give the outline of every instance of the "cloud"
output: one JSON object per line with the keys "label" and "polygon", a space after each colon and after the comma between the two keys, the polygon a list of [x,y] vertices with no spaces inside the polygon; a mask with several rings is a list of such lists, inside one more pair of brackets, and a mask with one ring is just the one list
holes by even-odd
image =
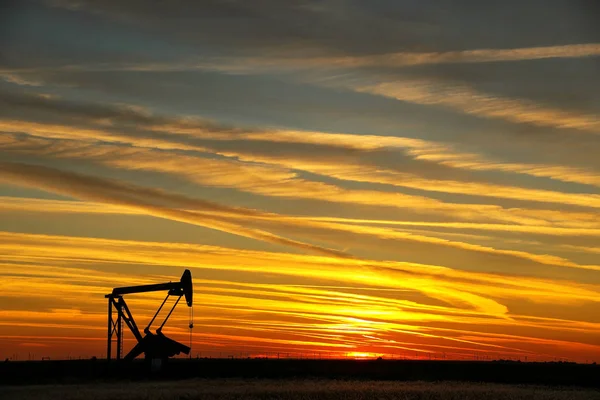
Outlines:
{"label": "cloud", "polygon": [[193,204],[196,209],[217,210],[235,209],[205,201],[189,199],[183,196],[170,195],[155,189],[149,189],[114,181],[57,170],[52,168],[16,163],[0,163],[0,173],[3,181],[14,184],[30,186],[76,198],[95,201],[107,202],[126,207],[141,210],[150,215],[212,228],[237,235],[320,253],[345,257],[349,256],[342,252],[281,237],[270,233],[233,224],[208,216],[199,216],[191,212],[171,208],[163,204],[167,202],[178,202],[182,204]]}
{"label": "cloud", "polygon": [[[195,290],[203,293],[203,301],[195,305],[199,315],[196,324],[208,338],[224,346],[234,346],[245,341],[246,336],[256,338],[256,345],[274,338],[282,345],[301,346],[301,342],[353,347],[359,344],[375,347],[382,345],[410,348],[414,351],[483,351],[505,353],[541,352],[537,346],[560,332],[565,337],[576,335],[572,343],[556,341],[556,352],[568,346],[595,349],[585,345],[586,332],[595,332],[598,325],[587,321],[535,318],[508,310],[500,299],[526,298],[556,307],[565,304],[596,304],[598,287],[570,282],[460,271],[435,266],[398,262],[343,259],[332,257],[253,251],[184,243],[169,243],[0,232],[0,248],[4,256],[1,275],[25,272],[23,276],[3,280],[2,288],[7,294],[21,292],[24,287],[48,298],[77,298],[80,310],[56,308],[48,312],[4,309],[0,325],[18,327],[20,340],[30,333],[44,331],[43,341],[54,344],[67,340],[76,343],[92,339],[93,331],[102,329],[104,307],[90,297],[90,292],[99,298],[113,286],[156,282],[171,278],[173,269],[193,268]],[[160,296],[129,300],[137,315],[151,315]],[[136,265],[144,267],[143,275],[106,272],[106,265]],[[188,333],[177,327],[186,325],[185,317],[175,315],[172,331],[175,338],[186,338]],[[267,270],[270,275],[279,277],[275,283],[265,283],[261,278]],[[533,329],[527,334],[515,335],[515,327]],[[441,299],[442,304],[431,304],[431,298]],[[16,339],[8,333],[1,336],[6,340]],[[414,292],[424,293],[427,297],[414,297]],[[69,327],[70,340],[62,330]],[[73,316],[86,324],[73,323]],[[211,271],[220,274],[218,279]]]}
{"label": "cloud", "polygon": [[[100,129],[95,129],[71,127],[65,125],[51,124],[46,124],[34,122],[9,120],[3,120],[0,124],[0,129],[5,132],[26,132],[34,136],[38,136],[53,139],[71,139],[80,140],[91,144],[101,141],[105,141],[114,143],[131,144],[142,147],[147,147],[159,149],[186,150],[205,151],[206,148],[194,146],[163,140],[159,138],[129,136]],[[4,146],[10,146],[14,145],[16,149],[20,149],[23,144],[28,145],[12,136],[6,136],[1,139]],[[91,147],[89,151],[94,151]]]}
{"label": "cloud", "polygon": [[592,170],[588,170],[581,168],[557,165],[516,163],[499,161],[486,159],[475,154],[468,154],[438,153],[416,150],[410,152],[415,155],[417,159],[432,161],[455,168],[477,171],[498,171],[522,174],[537,177],[551,178],[558,181],[580,183],[600,187],[600,175]]}
{"label": "cloud", "polygon": [[230,73],[257,73],[262,74],[273,73],[296,72],[313,69],[363,69],[368,67],[391,68],[413,67],[424,65],[505,62],[562,58],[578,58],[600,56],[600,43],[584,43],[567,45],[504,49],[480,49],[457,51],[435,52],[399,52],[370,55],[356,56],[349,55],[327,56],[278,57],[274,56],[237,58],[233,57],[222,57],[172,62],[84,65],[73,65],[62,67],[65,70],[106,71],[172,72],[200,70],[198,71],[212,70]]}
{"label": "cloud", "polygon": [[[595,285],[583,285],[565,281],[552,281],[535,278],[496,275],[455,270],[443,267],[401,262],[349,259],[334,257],[262,252],[183,243],[170,243],[123,241],[118,240],[9,233],[1,233],[3,251],[8,259],[33,260],[40,257],[50,259],[54,257],[73,261],[86,259],[90,262],[128,262],[145,264],[231,271],[264,272],[266,267],[270,273],[339,282],[361,287],[365,286],[399,289],[422,290],[435,297],[461,299],[472,306],[483,300],[476,297],[462,297],[458,292],[476,293],[481,296],[515,297],[527,293],[538,301],[561,302],[594,302],[598,299]],[[413,305],[418,308],[438,312],[441,308]],[[292,290],[316,294],[312,291],[298,288]],[[489,312],[497,308],[491,303],[480,303],[492,306]],[[270,285],[252,285],[266,289]],[[398,305],[403,302],[388,301]],[[111,279],[104,276],[103,281]]]}
{"label": "cloud", "polygon": [[[484,196],[508,199],[576,205],[586,207],[600,208],[600,196],[594,194],[570,193],[502,185],[482,182],[445,180],[439,179],[424,178],[412,173],[406,173],[369,165],[344,165],[337,162],[330,162],[319,160],[314,161],[275,156],[257,156],[231,151],[221,151],[220,154],[246,161],[266,163],[281,167],[297,169],[342,180],[383,184],[435,192],[452,193],[476,196]],[[554,169],[529,167],[521,165],[509,164],[502,168],[502,164],[495,168],[492,164],[481,163],[475,164],[471,163],[470,168],[484,170],[526,171],[531,175],[546,176],[550,174],[554,176],[563,176],[568,174],[569,168],[560,168]],[[593,175],[584,176],[582,180],[595,183],[600,183],[600,177]],[[453,158],[450,153],[446,158]]]}
{"label": "cloud", "polygon": [[[569,204],[597,208],[598,196],[591,194],[568,194],[559,192],[472,182],[463,182],[420,178],[416,175],[392,171],[371,165],[345,165],[338,161],[298,159],[291,155],[286,157],[249,155],[231,152],[216,152],[226,156],[236,156],[244,162],[229,158],[216,158],[204,153],[202,157],[183,154],[176,154],[156,151],[148,148],[136,148],[84,143],[77,141],[51,141],[35,138],[18,138],[6,134],[0,148],[15,154],[45,155],[54,158],[75,158],[119,168],[160,172],[170,174],[204,185],[233,188],[250,193],[267,196],[317,200],[330,202],[392,207],[403,209],[414,208],[417,213],[449,216],[465,220],[482,219],[488,221],[500,221],[531,225],[550,225],[543,211],[531,210],[528,215],[517,209],[508,209],[494,205],[449,203],[427,197],[375,190],[346,189],[342,186],[301,178],[296,171],[305,171],[342,180],[393,185],[430,191],[465,194],[479,197],[484,196],[542,202]],[[562,219],[569,219],[569,225],[575,220],[574,215],[565,212]],[[561,225],[553,216],[551,225]]]}
{"label": "cloud", "polygon": [[[300,179],[292,172],[253,164],[243,164],[229,160],[219,160],[155,152],[148,149],[125,149],[125,154],[120,147],[95,145],[81,147],[77,143],[67,142],[65,146],[41,146],[44,152],[61,157],[74,157],[134,170],[149,170],[172,174],[206,185],[229,187],[255,194],[277,197],[301,198],[324,201],[412,209],[419,214],[449,215],[456,218],[490,221],[499,220],[533,226],[544,224],[561,228],[561,220],[543,221],[550,216],[543,210],[530,210],[518,213],[498,206],[446,203],[423,197],[364,190],[349,190],[328,184]],[[401,232],[388,227],[345,224],[323,220],[297,219],[245,209],[226,207],[203,201],[199,201],[154,190],[113,182],[112,186],[125,188],[116,196],[111,193],[111,184],[99,190],[103,180],[49,169],[53,175],[66,177],[60,181],[75,180],[80,184],[66,188],[40,182],[47,182],[45,168],[22,164],[27,179],[22,182],[36,187],[87,200],[104,201],[168,219],[211,227],[233,233],[237,230],[241,235],[269,242],[295,246],[317,251],[332,251],[326,249],[282,238],[263,230],[248,230],[235,228],[249,219],[262,223],[268,229],[313,229],[363,235],[378,239],[446,246],[470,252],[513,257],[547,265],[581,269],[596,270],[600,267],[595,265],[582,265],[554,255],[542,255],[520,250],[499,249],[495,246],[467,243],[424,234]],[[569,219],[567,227],[589,228],[584,222],[578,225],[563,212],[561,219]],[[92,181],[95,188],[92,198],[81,182]],[[150,198],[167,203],[174,209],[147,203]],[[131,190],[137,198],[133,200],[123,196]],[[8,164],[15,171],[20,164]],[[142,199],[140,193],[148,194]]]}
{"label": "cloud", "polygon": [[[3,93],[0,97],[0,104],[4,106],[6,116],[1,123],[1,129],[7,132],[24,132],[49,138],[76,139],[93,143],[99,141],[165,149],[238,154],[242,157],[269,157],[273,159],[280,153],[281,159],[302,157],[322,163],[328,159],[335,163],[367,164],[364,168],[383,168],[373,161],[378,152],[397,152],[399,156],[414,160],[411,164],[403,163],[400,171],[404,172],[411,165],[415,167],[411,171],[422,174],[436,166],[435,174],[452,176],[461,171],[494,171],[532,176],[596,186],[600,186],[600,176],[593,169],[554,164],[513,162],[461,150],[456,144],[437,142],[405,137],[254,128],[229,126],[204,119],[157,115],[130,105],[121,106],[115,105],[75,103],[59,99],[46,99],[37,97]],[[25,112],[28,120],[15,120],[13,116]],[[471,174],[463,177],[470,182],[482,180]],[[34,117],[46,122],[33,122]],[[249,143],[256,143],[250,148]]]}
{"label": "cloud", "polygon": [[[480,253],[515,257],[547,265],[594,270],[600,270],[600,266],[578,264],[557,256],[532,254],[524,251],[496,249],[492,247],[455,241],[429,236],[399,232],[393,229],[370,226],[359,226],[306,219],[297,219],[240,208],[228,207],[205,201],[192,199],[179,195],[168,194],[160,191],[89,176],[56,170],[51,168],[15,163],[2,163],[3,179],[10,183],[30,186],[81,199],[106,202],[144,212],[150,215],[212,228],[235,234],[260,240],[338,256],[347,257],[345,253],[281,237],[260,229],[245,228],[242,224],[255,217],[268,223],[271,227],[294,226],[343,232],[391,240],[414,242],[446,246]],[[171,206],[182,207],[192,207],[194,211],[189,211]]]}
{"label": "cloud", "polygon": [[451,83],[429,79],[404,79],[400,78],[372,84],[340,84],[357,91],[383,96],[417,104],[447,107],[453,110],[466,114],[484,118],[500,119],[519,124],[528,124],[541,127],[564,129],[571,129],[600,135],[600,120],[596,115],[558,109],[542,105],[529,100],[503,97],[477,91],[463,84]]}
{"label": "cloud", "polygon": [[[404,209],[415,207],[416,212],[423,214],[451,215],[455,218],[513,222],[530,225],[548,225],[547,217],[542,210],[531,210],[529,214],[492,205],[446,203],[426,197],[368,190],[349,190],[339,186],[302,179],[288,168],[293,168],[342,179],[378,183],[385,183],[428,190],[452,192],[479,196],[478,190],[498,190],[493,196],[539,201],[594,206],[594,195],[570,195],[554,192],[468,183],[454,183],[450,181],[433,181],[416,178],[408,174],[388,173],[379,169],[364,167],[354,168],[328,163],[313,164],[290,158],[283,159],[255,158],[249,157],[250,161],[271,162],[271,165],[244,163],[229,159],[218,159],[160,152],[144,148],[131,148],[66,141],[55,142],[41,139],[19,139],[6,135],[0,147],[16,154],[46,155],[55,158],[77,158],[120,168],[154,171],[171,174],[205,185],[227,187],[265,196],[297,198],[399,208]],[[568,224],[575,228],[576,216],[566,212],[561,219],[569,219]],[[552,217],[552,224],[561,226],[561,222]]]}
{"label": "cloud", "polygon": [[[591,237],[600,236],[600,228],[555,227],[548,226],[502,224],[467,222],[445,222],[367,219],[334,217],[312,216],[288,216],[284,219],[283,215],[269,213],[263,216],[251,217],[255,219],[279,220],[281,222],[288,220],[302,225],[307,221],[319,221],[370,226],[408,227],[439,228],[464,231],[468,230],[535,234],[560,236]],[[42,213],[107,214],[143,215],[143,212],[112,204],[83,201],[73,201],[27,198],[23,197],[0,196],[0,212],[15,211]],[[575,250],[582,250],[594,252],[594,248],[583,248],[576,246],[566,246],[562,246]],[[231,213],[220,213],[224,217],[231,217]]]}
{"label": "cloud", "polygon": [[[581,265],[573,262],[562,257],[546,254],[534,254],[524,251],[508,249],[502,249],[494,247],[446,239],[430,235],[417,234],[400,231],[393,229],[364,225],[342,224],[334,222],[326,222],[322,219],[318,219],[316,223],[305,220],[295,220],[316,228],[322,228],[363,235],[372,236],[382,239],[403,242],[411,242],[422,243],[439,246],[446,246],[463,250],[499,256],[500,255],[527,260],[546,265],[557,266],[595,271],[600,271],[600,265]],[[240,218],[237,216],[231,216],[235,219]],[[294,222],[293,218],[287,221]],[[282,217],[284,222],[287,220]]]}
{"label": "cloud", "polygon": [[[383,54],[370,56],[323,59],[317,59],[313,61],[325,65],[348,67],[363,67],[367,66],[380,67],[397,67],[434,64],[459,63],[478,63],[535,60],[553,58],[574,58],[600,56],[600,44],[596,43],[581,44],[505,49],[481,49],[458,51],[420,53],[416,52],[404,52]],[[297,58],[296,62],[302,64],[302,60]],[[304,60],[309,64],[313,60]]]}
{"label": "cloud", "polygon": [[[425,65],[503,62],[568,58],[580,58],[600,56],[600,43],[584,43],[580,44],[502,49],[480,49],[438,52],[400,52],[355,56],[351,55],[325,56],[291,56],[219,57],[198,58],[194,60],[181,60],[173,62],[117,63],[70,65],[38,69],[48,71],[96,71],[167,72],[190,71],[216,71],[229,73],[256,74],[295,72],[316,69],[332,70],[347,69],[363,69],[368,67],[393,68],[412,67]],[[25,73],[36,69],[24,69]]]}
{"label": "cloud", "polygon": [[104,214],[113,214],[136,215],[144,214],[143,212],[134,210],[129,208],[105,203],[81,201],[69,201],[61,200],[41,199],[22,197],[0,196],[0,211],[48,212],[49,213]]}
{"label": "cloud", "polygon": [[17,74],[11,73],[4,73],[0,72],[0,77],[1,77],[7,82],[12,83],[23,86],[42,86],[43,84],[39,81],[25,79]]}
{"label": "cloud", "polygon": [[592,228],[558,227],[527,225],[474,223],[464,222],[442,222],[420,221],[377,220],[358,219],[327,217],[313,217],[314,219],[334,222],[363,224],[370,225],[408,226],[427,227],[435,227],[464,230],[468,229],[490,231],[500,231],[530,233],[553,235],[596,236],[600,234],[600,230]]}

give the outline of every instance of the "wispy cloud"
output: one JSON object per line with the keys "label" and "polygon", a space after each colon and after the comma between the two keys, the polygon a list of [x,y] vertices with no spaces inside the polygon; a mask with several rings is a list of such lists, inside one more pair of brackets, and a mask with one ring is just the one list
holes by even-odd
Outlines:
{"label": "wispy cloud", "polygon": [[[514,257],[548,265],[591,270],[600,270],[600,266],[592,265],[580,265],[564,258],[551,255],[541,255],[515,250],[504,250],[486,246],[455,241],[429,236],[400,232],[387,228],[370,226],[359,226],[306,219],[297,219],[240,208],[228,207],[213,203],[119,182],[32,165],[12,163],[3,163],[0,172],[3,180],[10,183],[31,186],[80,199],[106,202],[140,211],[150,215],[207,227],[255,239],[338,256],[347,257],[343,252],[284,238],[264,230],[244,227],[243,223],[253,216],[280,227],[286,224],[293,226],[300,223],[300,227],[340,231],[360,235],[367,235],[383,239],[447,246],[467,251]],[[193,211],[173,207],[193,207]]]}
{"label": "wispy cloud", "polygon": [[24,78],[19,75],[14,73],[2,72],[0,70],[0,76],[3,80],[7,82],[12,83],[23,86],[32,86],[36,87],[39,86],[43,86],[42,82],[36,80],[32,80]]}
{"label": "wispy cloud", "polygon": [[[116,261],[126,261],[171,266],[246,271],[251,271],[269,264],[271,272],[287,275],[302,275],[350,284],[382,286],[395,289],[428,287],[432,283],[408,276],[415,273],[440,279],[440,284],[445,285],[444,280],[464,290],[485,293],[486,284],[494,283],[498,292],[512,293],[516,295],[519,290],[538,290],[536,296],[549,301],[574,301],[578,300],[597,301],[594,292],[587,290],[585,285],[578,285],[565,282],[555,282],[523,277],[503,276],[473,272],[460,271],[442,267],[400,262],[344,259],[333,257],[314,256],[283,253],[273,253],[221,248],[203,245],[126,241],[100,239],[7,233],[2,233],[3,241],[2,248],[10,258],[29,259],[19,256],[25,253],[17,251],[19,246],[26,246],[41,256],[52,257],[52,248],[56,248],[56,256],[67,256],[76,260],[87,251],[89,255],[96,254],[95,258]],[[561,290],[562,285],[568,285],[573,291],[559,297],[560,293],[544,294],[548,290]],[[339,274],[335,271],[340,268],[354,270],[355,274]],[[237,257],[247,258],[246,262],[240,264],[230,261]],[[124,251],[121,259],[119,253],[128,246],[133,250]],[[409,280],[400,284],[401,279]],[[494,295],[493,289],[487,294]],[[202,253],[202,257],[194,261]],[[386,269],[390,274],[383,273]],[[157,246],[161,251],[157,252]]]}
{"label": "wispy cloud", "polygon": [[[344,165],[337,162],[328,162],[324,160],[314,160],[296,159],[289,157],[267,156],[255,156],[237,152],[227,151],[218,153],[246,161],[259,162],[289,168],[301,170],[342,180],[384,184],[428,191],[521,200],[530,201],[578,205],[578,206],[600,208],[600,196],[594,194],[572,193],[566,193],[546,190],[534,189],[480,182],[467,182],[461,181],[424,178],[412,173],[406,173],[369,165]],[[530,175],[546,176],[550,174],[556,176],[562,176],[567,173],[568,169],[551,170],[544,167],[537,169],[533,166],[529,167],[522,165],[507,165],[503,168],[494,168],[492,164],[479,162],[469,164],[469,168],[485,170],[526,171]],[[582,178],[594,182],[599,178],[593,175]],[[454,162],[456,166],[462,161]],[[448,159],[453,155],[446,155]]]}
{"label": "wispy cloud", "polygon": [[[546,59],[551,58],[574,58],[600,56],[600,43],[586,43],[557,46],[530,47],[506,49],[480,49],[459,51],[437,52],[400,52],[358,57],[351,57],[304,59],[305,66],[314,64],[349,67],[363,67],[367,66],[380,67],[398,67],[435,64],[468,63],[502,62]],[[292,61],[297,65],[303,65],[303,60],[299,58]]]}
{"label": "wispy cloud", "polygon": [[[158,64],[145,64],[115,65],[111,68],[135,71],[157,71],[214,70],[233,73],[273,73],[291,71],[300,71],[310,69],[359,69],[369,67],[399,68],[443,64],[507,62],[549,59],[556,58],[576,58],[600,56],[600,43],[586,43],[560,46],[554,46],[502,49],[479,49],[458,51],[436,52],[399,52],[360,56],[286,57],[270,57],[224,58],[202,61]],[[78,69],[87,67],[70,66],[66,68]],[[111,69],[110,65],[104,68]]]}
{"label": "wispy cloud", "polygon": [[396,52],[357,56],[349,55],[325,56],[304,55],[300,57],[292,55],[286,56],[236,57],[218,57],[166,62],[83,64],[74,64],[43,68],[5,70],[18,72],[49,71],[127,71],[150,72],[169,72],[203,70],[213,70],[232,73],[272,73],[313,69],[355,69],[369,67],[401,68],[426,65],[472,63],[512,62],[519,61],[570,58],[580,58],[600,56],[600,43],[583,43],[566,45],[514,48],[480,49],[438,52]]}
{"label": "wispy cloud", "polygon": [[[147,148],[133,148],[65,141],[54,142],[41,139],[17,139],[6,135],[7,145],[0,144],[0,148],[19,154],[44,155],[56,158],[75,158],[131,170],[144,170],[171,174],[204,185],[232,188],[264,196],[311,199],[331,202],[383,206],[404,209],[418,207],[418,212],[440,215],[452,214],[454,218],[470,220],[475,218],[532,225],[549,225],[542,213],[538,219],[538,210],[531,210],[528,216],[518,210],[504,209],[498,206],[476,203],[464,204],[444,202],[429,197],[373,190],[347,189],[341,186],[302,178],[295,171],[299,170],[343,180],[392,185],[436,192],[457,193],[480,197],[488,196],[546,203],[569,204],[587,207],[598,207],[598,196],[593,194],[570,194],[553,191],[506,186],[483,183],[446,180],[425,179],[412,174],[392,171],[371,165],[346,165],[325,160],[296,159],[292,157],[256,156],[229,151],[217,153],[227,156],[234,156],[246,162],[228,158],[212,158],[160,152]],[[564,213],[572,225],[574,220],[572,214]],[[553,218],[552,225],[561,224]]]}
{"label": "wispy cloud", "polygon": [[163,203],[171,201],[179,201],[183,203],[192,204],[197,208],[202,208],[212,210],[228,208],[227,207],[204,201],[192,200],[187,198],[170,195],[155,189],[142,188],[99,178],[61,171],[51,168],[15,163],[0,163],[0,173],[3,181],[14,184],[30,186],[81,199],[106,202],[144,211],[146,214],[207,227],[238,235],[263,241],[285,245],[325,254],[347,257],[343,252],[284,238],[268,232],[248,228],[206,216],[199,216],[191,212],[171,208]]}
{"label": "wispy cloud", "polygon": [[400,78],[371,84],[347,84],[348,87],[359,92],[370,93],[416,104],[447,107],[458,112],[484,118],[500,119],[519,124],[529,124],[541,127],[565,129],[572,129],[596,134],[600,133],[600,120],[595,114],[588,114],[576,111],[569,111],[538,104],[530,100],[505,97],[481,92],[462,84],[431,80],[419,79],[404,79]]}
{"label": "wispy cloud", "polygon": [[[126,284],[137,279],[141,282],[159,278],[115,275],[95,271],[96,265],[128,262],[152,268],[194,268],[196,289],[204,293],[205,301],[200,304],[203,330],[209,338],[216,333],[227,344],[246,343],[245,336],[275,338],[282,344],[337,347],[376,346],[383,338],[386,345],[408,348],[465,351],[478,348],[500,353],[526,348],[534,354],[540,351],[535,344],[552,337],[552,330],[578,335],[595,327],[594,323],[571,320],[543,320],[508,311],[500,299],[514,299],[523,296],[544,304],[592,304],[598,300],[597,287],[564,281],[556,282],[524,277],[492,275],[410,263],[343,260],[336,257],[309,256],[241,250],[202,245],[112,240],[76,237],[0,233],[0,246],[7,259],[30,264],[25,276],[9,281],[5,289],[17,289],[25,279],[47,298],[63,297],[65,292],[83,294],[80,284],[89,286],[79,304],[86,310],[98,310],[91,313],[57,308],[47,312],[4,310],[1,319],[21,328],[57,330],[55,341],[61,340],[61,328],[68,326],[81,337],[92,337],[81,333],[103,323],[103,309],[90,300],[89,293],[97,293],[99,297],[117,281]],[[265,272],[288,281],[293,278],[314,280],[314,284],[305,285],[277,283],[246,282],[230,273]],[[501,333],[518,326],[534,330],[536,334],[521,342],[518,335]],[[132,302],[136,310],[152,315],[152,298]],[[394,293],[399,290],[421,293],[426,296],[407,300],[397,299]],[[3,264],[3,273],[20,273],[23,264]],[[55,263],[57,259],[77,267],[37,267],[43,263]],[[208,271],[222,271],[224,279],[206,279],[201,276]],[[444,304],[433,306],[428,298],[440,299]],[[74,315],[88,324],[72,324]],[[569,344],[558,341],[552,344],[560,349]],[[583,348],[593,352],[597,349],[582,344]],[[84,271],[87,278],[83,283],[80,278]],[[238,330],[229,331],[234,323]],[[183,330],[175,336],[186,334]]]}
{"label": "wispy cloud", "polygon": [[[286,216],[270,213],[263,216],[253,216],[252,219],[275,219],[282,222],[287,220],[301,224],[307,221],[320,221],[362,225],[434,228],[439,228],[464,231],[466,230],[520,233],[526,233],[562,236],[600,236],[600,228],[554,227],[546,226],[455,222],[408,221],[394,220],[363,219],[314,216]],[[112,204],[83,201],[75,201],[40,199],[22,197],[0,196],[0,212],[18,211],[40,213],[108,214],[144,215],[143,212]],[[600,252],[600,250],[592,248],[583,248],[579,246],[565,246],[561,247],[596,252]],[[220,213],[224,217],[231,217],[232,213]]]}
{"label": "wispy cloud", "polygon": [[[260,74],[279,72],[300,72],[294,79],[302,82],[383,96],[421,105],[446,107],[458,112],[483,118],[499,119],[518,124],[526,124],[547,128],[570,129],[596,134],[600,133],[600,121],[595,114],[577,110],[565,110],[524,98],[514,98],[479,91],[463,83],[437,79],[411,78],[402,75],[363,71],[363,67],[396,67],[444,63],[514,61],[537,59],[590,57],[600,55],[600,44],[589,43],[559,46],[507,49],[482,49],[436,53],[395,53],[371,56],[278,58],[263,57],[249,58],[236,58],[160,64],[138,64],[68,65],[49,69],[56,71],[127,71],[150,72],[202,70],[213,70],[225,73]],[[4,74],[27,73],[35,74],[40,69],[26,70],[5,70]]]}
{"label": "wispy cloud", "polygon": [[123,168],[138,170],[148,170],[178,175],[205,185],[230,187],[266,196],[318,199],[327,201],[406,208],[418,204],[423,211],[434,212],[437,208],[441,213],[451,209],[458,215],[467,218],[479,209],[482,215],[508,221],[520,221],[509,211],[503,211],[497,207],[451,204],[420,196],[364,190],[348,190],[334,185],[301,179],[291,169],[300,170],[344,180],[387,184],[430,191],[457,193],[478,196],[486,196],[542,202],[550,202],[592,207],[597,207],[598,196],[591,194],[571,194],[481,183],[426,179],[410,174],[387,170],[372,166],[352,166],[318,160],[314,162],[286,157],[254,156],[231,152],[219,152],[227,156],[235,156],[243,160],[268,164],[241,163],[234,160],[222,159],[213,159],[176,154],[157,153],[149,149],[138,149],[70,142],[53,142],[41,139],[22,140],[6,135],[0,145],[3,149],[20,154],[39,154],[62,158],[78,158]]}
{"label": "wispy cloud", "polygon": [[[55,99],[44,99],[34,96],[4,96],[5,108],[17,112],[26,111],[30,113],[49,112],[69,120],[70,124],[44,123],[3,118],[0,128],[6,132],[23,132],[47,138],[75,139],[92,143],[99,141],[173,150],[185,150],[205,152],[228,151],[244,155],[259,156],[254,149],[251,153],[246,149],[245,142],[280,144],[288,149],[294,144],[312,146],[320,152],[337,149],[346,149],[354,152],[395,151],[417,160],[467,171],[494,171],[519,174],[590,185],[600,186],[600,177],[596,171],[579,167],[552,164],[515,162],[463,151],[455,144],[430,141],[406,137],[268,129],[228,126],[205,120],[156,115],[146,110],[141,111],[131,105],[110,107],[96,104],[77,104]],[[215,141],[227,143],[229,150],[215,145]],[[361,153],[355,153],[352,162],[357,163],[357,156]],[[139,129],[132,130],[133,125]],[[316,160],[323,162],[322,157]]]}

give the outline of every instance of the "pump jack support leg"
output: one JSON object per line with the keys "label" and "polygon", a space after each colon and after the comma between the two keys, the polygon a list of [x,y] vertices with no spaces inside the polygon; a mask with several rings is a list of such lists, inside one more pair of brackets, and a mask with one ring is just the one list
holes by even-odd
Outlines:
{"label": "pump jack support leg", "polygon": [[117,338],[117,352],[116,356],[117,360],[121,360],[121,353],[123,340],[122,321],[122,297],[120,297],[117,304],[118,313],[116,330],[118,331],[116,332]]}

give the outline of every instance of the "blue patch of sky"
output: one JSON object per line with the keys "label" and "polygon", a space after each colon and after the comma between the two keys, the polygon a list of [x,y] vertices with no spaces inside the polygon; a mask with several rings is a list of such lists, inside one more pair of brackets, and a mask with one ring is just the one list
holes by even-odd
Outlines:
{"label": "blue patch of sky", "polygon": [[21,7],[11,20],[10,33],[9,47],[3,50],[9,59],[20,60],[26,65],[37,67],[48,65],[83,64],[168,60],[189,56],[190,52],[197,51],[197,47],[191,47],[183,45],[175,45],[165,37],[142,32],[134,27],[114,22],[98,15],[50,7]]}

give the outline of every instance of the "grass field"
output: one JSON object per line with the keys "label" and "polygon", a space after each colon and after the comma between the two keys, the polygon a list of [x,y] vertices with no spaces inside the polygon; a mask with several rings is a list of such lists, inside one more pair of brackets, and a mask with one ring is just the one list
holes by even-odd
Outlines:
{"label": "grass field", "polygon": [[145,399],[167,400],[174,399],[220,399],[224,400],[241,399],[340,399],[357,400],[361,399],[444,400],[499,399],[514,400],[519,399],[538,400],[600,400],[600,390],[587,389],[509,385],[482,383],[359,381],[327,380],[287,380],[194,379],[182,381],[115,383],[91,383],[72,385],[10,386],[0,387],[0,396],[3,400],[16,399],[47,399],[51,400],[64,399],[126,399],[130,400]]}

